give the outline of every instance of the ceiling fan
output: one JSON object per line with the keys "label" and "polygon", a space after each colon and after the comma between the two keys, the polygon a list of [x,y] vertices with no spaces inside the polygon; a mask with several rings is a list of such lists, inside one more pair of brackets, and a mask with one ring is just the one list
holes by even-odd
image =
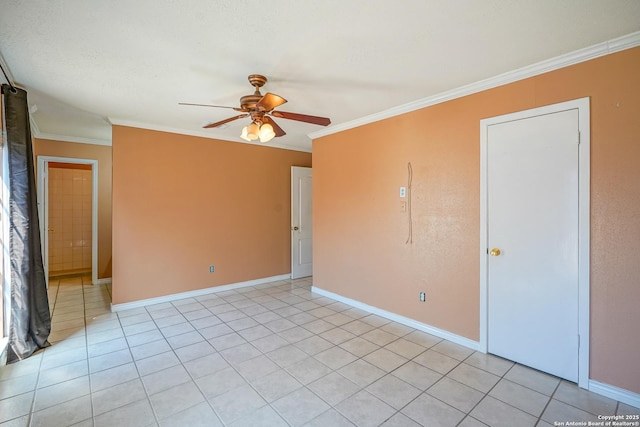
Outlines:
{"label": "ceiling fan", "polygon": [[274,121],[273,117],[299,121],[323,126],[327,126],[331,123],[329,118],[308,115],[281,111],[274,111],[274,109],[287,102],[287,100],[273,93],[267,93],[263,96],[260,92],[260,88],[267,82],[267,77],[257,74],[252,74],[248,76],[249,83],[256,89],[252,95],[246,95],[240,98],[240,107],[234,107],[204,104],[180,103],[178,105],[201,106],[232,109],[244,113],[233,117],[203,126],[203,128],[214,128],[241,118],[250,117],[252,121],[249,125],[244,127],[240,136],[247,141],[259,140],[266,143],[274,137],[279,137],[286,134],[282,128]]}

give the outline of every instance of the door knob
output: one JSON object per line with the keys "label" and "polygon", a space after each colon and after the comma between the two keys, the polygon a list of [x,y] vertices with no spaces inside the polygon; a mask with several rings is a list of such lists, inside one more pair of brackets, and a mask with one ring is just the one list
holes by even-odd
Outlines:
{"label": "door knob", "polygon": [[490,252],[490,255],[496,257],[494,256],[499,256],[501,254],[501,250],[497,248],[493,248]]}
{"label": "door knob", "polygon": [[294,226],[293,229],[295,231],[299,230],[299,227],[298,226]]}

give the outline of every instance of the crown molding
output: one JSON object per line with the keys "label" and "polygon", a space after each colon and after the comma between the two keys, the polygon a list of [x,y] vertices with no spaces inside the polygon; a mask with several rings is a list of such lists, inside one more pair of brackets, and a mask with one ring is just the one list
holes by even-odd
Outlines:
{"label": "crown molding", "polygon": [[53,140],[63,142],[77,143],[86,144],[106,146],[111,146],[113,141],[108,140],[92,138],[88,138],[65,135],[52,134],[48,133],[37,132],[33,132],[34,128],[37,129],[37,126],[34,121],[31,121],[33,135],[35,138],[42,139]]}
{"label": "crown molding", "polygon": [[33,113],[30,108],[29,113],[29,120],[31,129],[32,137],[42,139],[53,140],[63,142],[77,143],[97,145],[108,146],[112,146],[111,140],[79,137],[75,136],[46,133],[41,132],[38,126]]}
{"label": "crown molding", "polygon": [[398,106],[354,120],[336,125],[328,128],[307,134],[312,140],[403,114],[483,91],[573,65],[620,51],[640,46],[640,31],[581,49],[489,78],[445,92]]}
{"label": "crown molding", "polygon": [[233,142],[237,142],[247,144],[260,146],[260,147],[281,149],[311,153],[311,148],[301,147],[272,142],[273,140],[268,143],[254,142],[248,142],[240,138],[232,138],[217,136],[205,131],[197,131],[158,125],[133,121],[112,117],[108,117],[109,122],[113,125],[123,126],[143,129],[191,136]]}
{"label": "crown molding", "polygon": [[606,41],[608,50],[607,54],[613,53],[629,49],[640,46],[640,31],[617,38]]}
{"label": "crown molding", "polygon": [[35,120],[34,115],[31,110],[30,108],[29,111],[29,122],[31,130],[32,135],[39,138],[41,133],[36,121]]}

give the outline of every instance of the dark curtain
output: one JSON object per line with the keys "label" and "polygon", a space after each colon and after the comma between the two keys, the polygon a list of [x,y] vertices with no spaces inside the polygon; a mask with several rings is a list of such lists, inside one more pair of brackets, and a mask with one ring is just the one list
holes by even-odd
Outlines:
{"label": "dark curtain", "polygon": [[9,251],[11,263],[11,315],[9,329],[8,364],[31,356],[36,350],[49,346],[48,339],[51,327],[51,322],[41,248],[33,153],[26,91],[6,85],[2,85],[4,112],[7,139],[9,184],[9,219],[10,223],[9,242]]}

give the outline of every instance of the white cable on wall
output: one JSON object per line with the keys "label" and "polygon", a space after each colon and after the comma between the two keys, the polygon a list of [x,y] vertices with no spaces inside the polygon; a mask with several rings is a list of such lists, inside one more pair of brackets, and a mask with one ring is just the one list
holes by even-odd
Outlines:
{"label": "white cable on wall", "polygon": [[411,162],[408,162],[407,166],[408,168],[407,194],[407,202],[408,206],[407,207],[409,224],[408,229],[408,237],[405,244],[413,244],[412,235],[412,195],[411,191],[412,185],[412,175],[413,175]]}

